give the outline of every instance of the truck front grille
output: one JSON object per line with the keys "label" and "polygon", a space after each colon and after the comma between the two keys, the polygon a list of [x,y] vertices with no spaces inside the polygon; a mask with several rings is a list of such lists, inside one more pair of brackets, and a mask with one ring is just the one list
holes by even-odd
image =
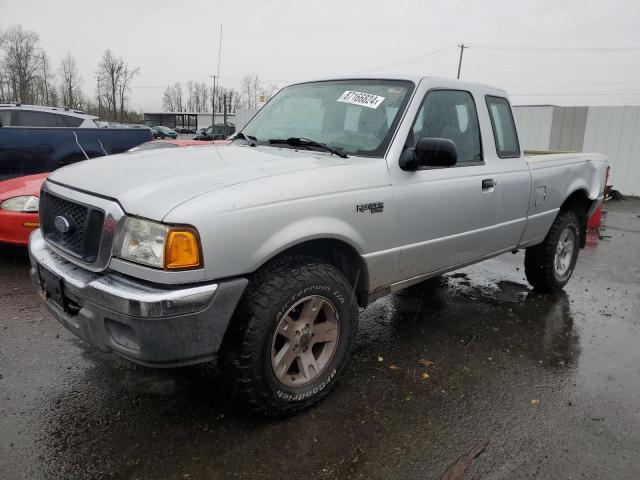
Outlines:
{"label": "truck front grille", "polygon": [[[93,263],[96,259],[98,252],[104,219],[104,212],[96,208],[59,197],[43,189],[40,199],[40,219],[43,236],[49,242],[75,257],[86,263]],[[55,224],[58,217],[58,225]]]}

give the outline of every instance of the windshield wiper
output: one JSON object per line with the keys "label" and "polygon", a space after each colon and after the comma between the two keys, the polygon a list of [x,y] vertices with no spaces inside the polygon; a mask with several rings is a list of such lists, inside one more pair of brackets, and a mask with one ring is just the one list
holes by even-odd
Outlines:
{"label": "windshield wiper", "polygon": [[329,146],[325,144],[307,138],[291,137],[286,139],[270,139],[267,141],[271,144],[287,144],[296,147],[306,147],[308,148],[312,146],[314,147],[321,148],[342,158],[348,158],[348,155],[335,148]]}
{"label": "windshield wiper", "polygon": [[249,146],[255,147],[256,145],[257,138],[254,136],[249,135],[245,134],[242,132],[238,132],[235,136],[233,140],[240,138],[245,140]]}

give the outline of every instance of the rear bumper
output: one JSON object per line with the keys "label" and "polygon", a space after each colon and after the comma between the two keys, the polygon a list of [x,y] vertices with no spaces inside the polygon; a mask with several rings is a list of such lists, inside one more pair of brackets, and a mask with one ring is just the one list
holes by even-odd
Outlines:
{"label": "rear bumper", "polygon": [[0,243],[7,243],[21,245],[27,245],[29,241],[29,236],[34,229],[39,225],[39,218],[37,213],[9,212],[0,209]]}
{"label": "rear bumper", "polygon": [[[48,309],[59,322],[83,340],[103,351],[112,352],[140,364],[160,367],[181,366],[210,360],[218,350],[234,310],[248,282],[243,278],[194,285],[166,286],[141,281],[115,273],[100,274],[87,271],[65,260],[49,248],[38,230],[32,234],[29,248],[31,261],[31,276],[34,287],[46,303]],[[62,293],[57,303],[45,292],[42,276],[42,268],[61,279]]]}

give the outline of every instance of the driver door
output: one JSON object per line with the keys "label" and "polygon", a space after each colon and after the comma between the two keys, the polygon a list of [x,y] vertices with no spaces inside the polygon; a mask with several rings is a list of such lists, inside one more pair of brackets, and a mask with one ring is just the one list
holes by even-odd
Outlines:
{"label": "driver door", "polygon": [[490,254],[493,250],[490,232],[494,199],[493,188],[484,188],[487,184],[483,181],[490,178],[489,168],[484,162],[482,143],[475,98],[471,91],[443,88],[430,90],[425,93],[406,138],[404,149],[413,148],[420,139],[425,137],[450,139],[457,145],[457,164],[451,167],[428,167],[415,171],[403,171],[395,161],[391,166],[396,223],[399,241],[396,260],[395,283],[403,283],[424,275],[479,259]]}

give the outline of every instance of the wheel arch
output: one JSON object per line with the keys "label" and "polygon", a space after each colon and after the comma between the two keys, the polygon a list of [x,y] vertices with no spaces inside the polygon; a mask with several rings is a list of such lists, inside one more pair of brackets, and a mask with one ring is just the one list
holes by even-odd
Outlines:
{"label": "wheel arch", "polygon": [[331,236],[320,237],[301,240],[289,245],[263,261],[259,268],[276,259],[290,255],[300,255],[312,257],[322,260],[338,268],[347,278],[354,288],[358,304],[363,307],[368,304],[369,274],[365,260],[355,247],[344,239]]}
{"label": "wheel arch", "polygon": [[564,201],[561,206],[558,214],[567,211],[573,211],[577,215],[580,222],[580,231],[581,235],[580,242],[580,248],[585,248],[586,240],[588,213],[596,200],[592,199],[585,188],[578,188],[573,191]]}

